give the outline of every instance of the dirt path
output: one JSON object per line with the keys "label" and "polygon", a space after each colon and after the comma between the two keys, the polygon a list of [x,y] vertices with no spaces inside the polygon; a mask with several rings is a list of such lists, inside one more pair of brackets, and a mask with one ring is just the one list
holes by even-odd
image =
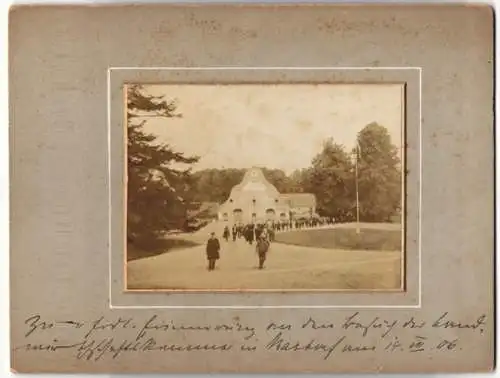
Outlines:
{"label": "dirt path", "polygon": [[400,285],[401,252],[369,251],[346,251],[294,246],[276,243],[272,244],[264,270],[257,270],[257,257],[253,246],[248,245],[243,239],[234,242],[221,240],[221,258],[218,262],[216,271],[208,272],[204,246],[198,246],[187,249],[177,250],[153,257],[129,262],[127,268],[128,288],[133,289],[271,289],[275,290],[298,289],[397,289]]}

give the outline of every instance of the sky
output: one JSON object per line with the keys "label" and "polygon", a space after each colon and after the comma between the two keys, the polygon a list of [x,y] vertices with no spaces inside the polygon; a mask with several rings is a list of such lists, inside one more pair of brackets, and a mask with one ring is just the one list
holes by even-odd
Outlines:
{"label": "sky", "polygon": [[149,85],[144,87],[149,94],[165,96],[165,100],[176,100],[181,118],[148,118],[144,130],[157,136],[160,142],[168,143],[178,151],[200,156],[200,160],[193,168],[197,170],[209,168],[248,168],[252,166],[262,166],[282,169],[288,174],[297,169],[309,167],[313,157],[321,151],[322,143],[331,136],[336,143],[342,144],[349,149],[355,146],[357,133],[369,123],[376,122],[386,127],[391,135],[392,142],[400,149],[403,124],[403,90],[401,84],[286,84],[276,85],[262,84],[200,85],[185,84],[181,85]]}

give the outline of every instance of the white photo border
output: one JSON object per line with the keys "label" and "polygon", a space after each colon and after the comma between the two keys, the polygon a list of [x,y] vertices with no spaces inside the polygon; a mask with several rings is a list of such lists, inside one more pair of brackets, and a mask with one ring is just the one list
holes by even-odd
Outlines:
{"label": "white photo border", "polygon": [[[111,261],[112,255],[112,215],[111,200],[112,196],[111,185],[108,185],[108,204],[109,208],[108,225],[108,234],[109,238],[108,249],[108,268],[109,274],[108,287],[109,291],[108,302],[110,309],[218,309],[294,309],[411,309],[422,308],[422,302],[422,187],[422,67],[332,67],[284,67],[248,66],[180,67],[167,66],[163,67],[126,67],[114,66],[107,69],[107,106],[108,164],[108,183],[111,182],[111,84],[111,72],[121,70],[154,70],[177,71],[186,71],[255,70],[278,70],[282,71],[289,70],[376,70],[417,70],[419,74],[419,100],[418,145],[419,156],[418,220],[418,303],[413,305],[271,305],[219,305],[215,306],[177,305],[173,306],[163,305],[153,305],[149,306],[143,305],[115,305],[112,301],[112,265]],[[402,226],[402,234],[406,232]],[[404,258],[401,263],[404,264]]]}

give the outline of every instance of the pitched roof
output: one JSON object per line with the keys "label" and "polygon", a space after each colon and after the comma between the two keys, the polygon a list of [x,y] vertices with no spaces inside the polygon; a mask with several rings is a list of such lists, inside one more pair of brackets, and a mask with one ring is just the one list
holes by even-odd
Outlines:
{"label": "pitched roof", "polygon": [[291,207],[314,207],[316,204],[316,198],[314,194],[310,193],[284,193],[279,196],[280,201],[287,203]]}
{"label": "pitched roof", "polygon": [[234,186],[231,191],[230,197],[231,197],[238,192],[244,189],[248,185],[252,186],[252,183],[263,184],[270,192],[278,194],[278,191],[274,185],[267,180],[261,168],[257,167],[252,167],[246,171],[243,178],[240,183]]}

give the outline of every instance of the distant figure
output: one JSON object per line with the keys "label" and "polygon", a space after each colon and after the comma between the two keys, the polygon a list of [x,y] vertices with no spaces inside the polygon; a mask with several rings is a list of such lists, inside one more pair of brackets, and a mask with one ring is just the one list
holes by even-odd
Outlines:
{"label": "distant figure", "polygon": [[247,225],[243,227],[242,234],[245,240],[245,241],[249,243],[249,225]]}
{"label": "distant figure", "polygon": [[225,226],[223,233],[223,236],[227,243],[228,239],[229,241],[230,232],[228,226]]}
{"label": "distant figure", "polygon": [[274,242],[275,240],[275,230],[271,228],[268,233],[269,235],[269,240],[270,242]]}
{"label": "distant figure", "polygon": [[233,242],[236,241],[236,237],[237,237],[238,230],[236,226],[237,225],[233,225],[232,230],[232,234]]}
{"label": "distant figure", "polygon": [[207,243],[206,249],[207,259],[209,263],[208,268],[209,272],[215,269],[215,265],[216,261],[220,258],[220,244],[214,232],[212,232],[209,239]]}
{"label": "distant figure", "polygon": [[255,229],[255,239],[257,240],[259,239],[262,232],[263,232],[263,228],[259,223]]}
{"label": "distant figure", "polygon": [[259,269],[263,269],[264,267],[264,263],[266,259],[270,244],[269,240],[267,238],[267,233],[263,233],[259,239],[257,239],[257,242],[256,249],[259,259]]}
{"label": "distant figure", "polygon": [[251,245],[252,245],[255,237],[254,231],[254,227],[253,225],[249,225],[246,230],[245,234],[247,242]]}

